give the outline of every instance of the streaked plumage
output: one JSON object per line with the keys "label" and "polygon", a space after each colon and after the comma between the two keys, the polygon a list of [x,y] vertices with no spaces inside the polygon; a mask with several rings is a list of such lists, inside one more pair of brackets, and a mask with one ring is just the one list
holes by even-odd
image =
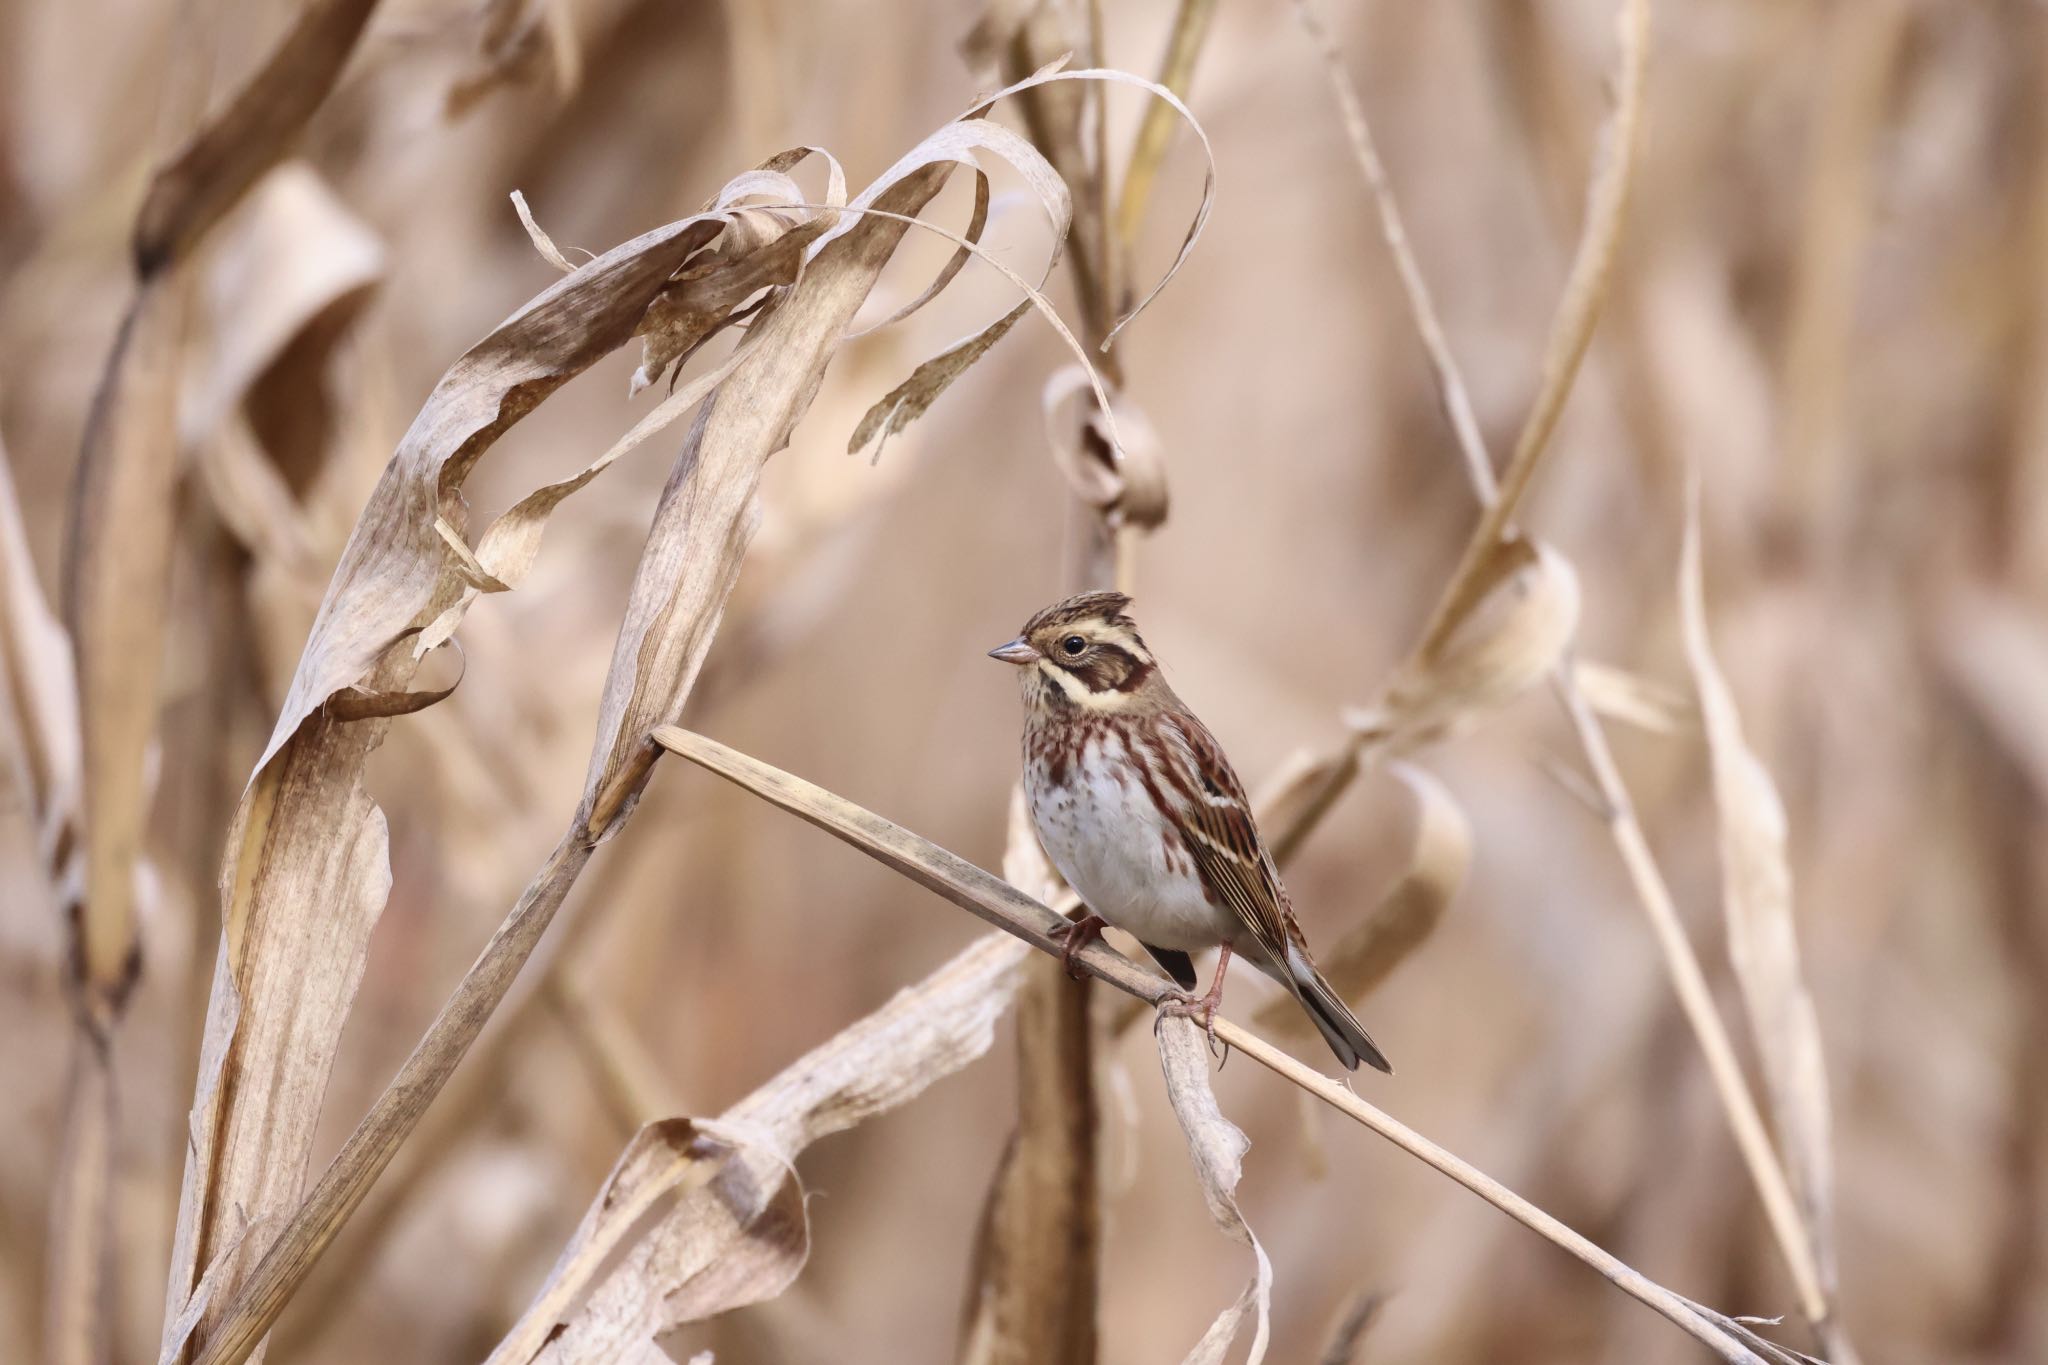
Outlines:
{"label": "streaked plumage", "polygon": [[[1230,953],[1239,953],[1295,995],[1346,1068],[1365,1062],[1390,1071],[1385,1059],[1313,963],[1272,859],[1259,838],[1243,788],[1213,736],[1171,690],[1125,609],[1130,599],[1118,592],[1093,592],[1070,598],[1034,614],[1018,639],[990,653],[1019,667],[1026,713],[1023,749],[1025,791],[1040,840],[1053,863],[1095,916],[1138,937],[1186,988],[1195,985],[1188,953],[1218,946],[1224,951],[1211,992],[1192,1004],[1212,1018]],[[1076,947],[1101,926],[1086,919],[1073,932]]]}

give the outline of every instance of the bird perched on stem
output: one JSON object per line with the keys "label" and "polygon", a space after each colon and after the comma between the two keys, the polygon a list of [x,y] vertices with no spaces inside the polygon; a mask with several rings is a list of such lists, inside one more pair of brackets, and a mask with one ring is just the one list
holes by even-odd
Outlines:
{"label": "bird perched on stem", "polygon": [[1068,598],[1033,615],[1018,638],[990,651],[991,657],[1018,667],[1026,715],[1023,743],[1024,787],[1037,834],[1051,860],[1088,910],[1067,933],[1062,960],[1073,973],[1073,955],[1109,923],[1135,935],[1188,992],[1197,984],[1189,953],[1217,946],[1220,956],[1211,988],[1204,996],[1184,995],[1165,1007],[1191,1015],[1212,1029],[1231,955],[1241,955],[1293,994],[1347,1070],[1363,1061],[1390,1074],[1389,1063],[1314,964],[1271,856],[1261,841],[1242,785],[1212,734],[1172,691],[1126,610],[1129,597],[1103,590]]}

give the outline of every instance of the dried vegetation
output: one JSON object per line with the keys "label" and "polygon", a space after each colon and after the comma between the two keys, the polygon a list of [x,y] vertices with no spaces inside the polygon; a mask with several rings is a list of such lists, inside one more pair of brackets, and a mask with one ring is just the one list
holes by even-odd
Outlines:
{"label": "dried vegetation", "polygon": [[[2048,1349],[2043,1246],[2048,752],[2048,369],[2048,17],[2028,5],[1655,8],[1646,0],[1324,8],[1006,0],[968,9],[512,0],[146,6],[123,18],[35,0],[0,14],[0,728],[16,776],[0,846],[11,1134],[0,1147],[0,1332],[56,1363],[488,1359],[494,1365],[686,1359],[1234,1360],[2033,1359]],[[1167,983],[1106,944],[1071,982],[1046,955],[1073,909],[1011,794],[1016,703],[979,651],[1066,585],[1135,590],[1155,642],[1245,769],[1329,974],[1386,1038],[1401,1075],[1339,1085],[1296,1013],[1241,979],[1216,1040],[1253,1064],[1218,1072],[1196,1026],[1151,1015]]]}

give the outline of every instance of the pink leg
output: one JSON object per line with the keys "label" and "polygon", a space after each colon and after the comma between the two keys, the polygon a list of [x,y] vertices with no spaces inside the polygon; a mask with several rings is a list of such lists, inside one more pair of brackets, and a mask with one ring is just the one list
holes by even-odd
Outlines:
{"label": "pink leg", "polygon": [[1068,976],[1079,981],[1087,974],[1077,966],[1074,956],[1090,942],[1100,938],[1107,922],[1091,912],[1072,924],[1063,934],[1063,943],[1060,960]]}
{"label": "pink leg", "polygon": [[1162,1003],[1161,1008],[1164,1012],[1198,1020],[1202,1025],[1213,1047],[1216,1041],[1214,1027],[1215,1017],[1220,1007],[1227,968],[1232,955],[1231,948],[1226,944],[1221,947],[1211,987],[1205,995],[1200,997],[1181,996],[1169,998]]}

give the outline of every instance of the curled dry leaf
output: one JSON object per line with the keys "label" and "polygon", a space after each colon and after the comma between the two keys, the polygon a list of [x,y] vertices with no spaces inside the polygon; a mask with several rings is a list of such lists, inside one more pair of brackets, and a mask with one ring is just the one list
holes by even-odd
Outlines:
{"label": "curled dry leaf", "polygon": [[[1115,70],[1065,71],[1063,58],[981,102],[940,141],[935,139],[899,163],[892,175],[919,161],[944,157],[956,160],[983,174],[973,154],[977,146],[998,154],[1020,171],[1055,225],[1055,243],[1064,243],[1075,206],[1066,182],[1036,149],[1003,126],[973,117],[995,99],[1059,83],[1096,82],[1129,84],[1150,92],[1188,123],[1200,140],[1206,160],[1202,198],[1174,262],[1109,333],[1110,337],[1136,317],[1178,272],[1205,226],[1213,198],[1215,158],[1205,131],[1177,95],[1164,85]],[[1013,327],[1024,306],[1020,306],[926,362],[865,414],[848,446],[855,451],[902,430]],[[1121,476],[1132,488],[1126,516],[1138,524],[1152,525],[1165,516],[1164,471],[1157,460],[1140,455]],[[974,220],[935,289],[961,267],[968,253],[981,254],[976,245],[983,209],[979,196]],[[1121,411],[1112,411],[1104,422],[1106,448],[1125,458],[1128,448],[1119,440]],[[1077,374],[1095,388],[1099,406],[1110,401],[1086,359]],[[1105,479],[1116,477],[1097,459]],[[1114,500],[1114,489],[1097,506]]]}
{"label": "curled dry leaf", "polygon": [[1565,654],[1575,634],[1580,610],[1580,591],[1575,571],[1559,552],[1532,539],[1512,532],[1478,560],[1477,568],[1462,581],[1444,624],[1402,667],[1377,706],[1347,717],[1358,732],[1402,752],[1442,737],[1479,720],[1543,679]]}
{"label": "curled dry leaf", "polygon": [[219,429],[262,377],[298,338],[359,309],[385,274],[386,254],[381,238],[342,203],[315,170],[300,160],[279,165],[256,183],[238,212],[221,226],[218,248],[204,261],[203,301],[212,340],[209,365],[182,418],[181,428],[186,445],[198,445]]}
{"label": "curled dry leaf", "polygon": [[1119,523],[1150,529],[1162,524],[1168,512],[1168,495],[1162,446],[1155,429],[1127,393],[1120,390],[1112,394],[1110,414],[1106,419],[1084,372],[1070,365],[1049,376],[1041,399],[1048,441],[1055,462],[1077,498],[1112,515]]}
{"label": "curled dry leaf", "polygon": [[1187,1141],[1191,1160],[1212,1218],[1230,1238],[1250,1248],[1254,1258],[1254,1273],[1237,1300],[1219,1315],[1185,1359],[1185,1365],[1220,1365],[1250,1316],[1254,1321],[1253,1338],[1245,1365],[1258,1365],[1263,1360],[1269,1335],[1272,1271],[1269,1259],[1241,1214],[1235,1195],[1249,1139],[1220,1113],[1210,1082],[1208,1042],[1201,1027],[1184,1016],[1161,1015],[1155,1031],[1169,1098]]}
{"label": "curled dry leaf", "polygon": [[[1327,976],[1342,998],[1355,1003],[1374,989],[1432,934],[1446,907],[1462,886],[1471,862],[1472,838],[1470,824],[1453,795],[1432,773],[1407,763],[1394,763],[1388,768],[1414,795],[1417,811],[1416,831],[1406,869],[1367,914],[1317,956]],[[1314,1036],[1304,1014],[1290,998],[1279,997],[1265,1004],[1255,1017],[1260,1025],[1278,1032]]]}
{"label": "curled dry leaf", "polygon": [[1689,489],[1679,584],[1681,625],[1708,746],[1719,827],[1723,901],[1731,957],[1765,1076],[1772,1115],[1818,1273],[1833,1316],[1837,1281],[1834,1235],[1830,1104],[1818,1016],[1800,965],[1783,803],[1767,769],[1747,743],[1734,698],[1712,651],[1703,595],[1697,478]]}
{"label": "curled dry leaf", "polygon": [[[490,1356],[490,1365],[567,1365],[616,1361],[677,1326],[781,1293],[801,1269],[809,1248],[804,1199],[793,1163],[812,1142],[909,1102],[935,1082],[982,1057],[993,1044],[995,1022],[1010,1008],[1027,948],[1013,939],[992,936],[976,943],[930,976],[799,1060],[715,1121],[667,1120],[648,1126],[628,1147],[529,1310]],[[671,1196],[675,1203],[648,1229],[645,1215]]]}

